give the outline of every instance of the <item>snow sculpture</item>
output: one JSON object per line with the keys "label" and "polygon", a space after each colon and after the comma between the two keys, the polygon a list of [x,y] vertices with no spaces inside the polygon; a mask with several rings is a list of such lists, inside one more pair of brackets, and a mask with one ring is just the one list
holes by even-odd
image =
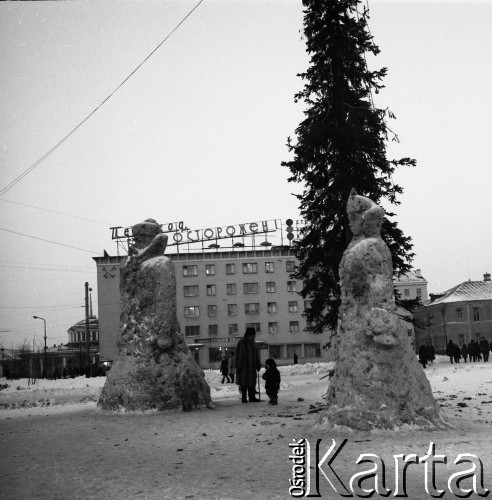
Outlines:
{"label": "snow sculpture", "polygon": [[98,403],[103,409],[112,410],[124,409],[128,410],[165,409],[180,407],[186,411],[198,405],[211,405],[210,390],[201,368],[197,365],[182,336],[176,314],[176,283],[173,263],[164,254],[167,243],[167,235],[163,234],[159,224],[152,218],[132,227],[134,243],[130,249],[126,267],[122,270],[121,291],[122,309],[120,325],[119,354],[108,375]]}
{"label": "snow sculpture", "polygon": [[405,325],[397,316],[392,279],[393,271],[390,251],[382,239],[380,233],[384,215],[384,210],[368,198],[357,195],[356,191],[352,189],[347,204],[347,211],[353,238],[343,255],[340,267],[341,300],[337,333],[334,343],[336,366],[327,394],[327,408],[321,417],[320,423],[331,426],[338,425],[361,430],[380,428],[392,429],[405,424],[414,424],[424,426],[440,426],[444,423],[434,400],[428,380],[412,349]]}

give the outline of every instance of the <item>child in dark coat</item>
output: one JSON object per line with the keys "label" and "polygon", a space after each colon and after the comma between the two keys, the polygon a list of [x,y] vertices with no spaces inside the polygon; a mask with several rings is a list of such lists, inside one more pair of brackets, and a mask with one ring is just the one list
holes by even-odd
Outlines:
{"label": "child in dark coat", "polygon": [[220,367],[220,370],[222,374],[222,379],[221,383],[223,384],[225,379],[227,379],[228,384],[230,381],[228,373],[228,361],[226,357],[224,356],[223,355]]}
{"label": "child in dark coat", "polygon": [[270,399],[269,404],[276,405],[278,404],[278,390],[279,392],[281,378],[275,362],[273,359],[267,359],[265,362],[265,366],[266,370],[262,377],[265,381],[265,390],[267,395]]}

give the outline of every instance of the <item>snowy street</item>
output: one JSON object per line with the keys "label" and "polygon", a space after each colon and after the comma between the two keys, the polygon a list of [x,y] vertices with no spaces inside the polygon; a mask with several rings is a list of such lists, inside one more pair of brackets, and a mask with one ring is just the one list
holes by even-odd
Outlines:
{"label": "snowy street", "polygon": [[[221,384],[218,371],[206,371],[215,407],[186,413],[179,411],[115,414],[101,412],[94,401],[104,382],[104,378],[38,381],[32,389],[16,389],[25,386],[23,381],[0,381],[11,386],[0,393],[0,432],[2,447],[0,490],[4,499],[44,498],[49,499],[127,498],[158,499],[194,498],[198,499],[289,498],[289,480],[292,476],[289,442],[306,437],[313,447],[317,439],[322,438],[321,449],[326,450],[334,440],[339,444],[346,438],[348,442],[332,465],[346,485],[355,473],[369,468],[355,463],[361,453],[377,453],[387,465],[386,488],[394,488],[394,455],[399,453],[425,455],[432,441],[436,446],[436,454],[446,454],[449,465],[437,464],[436,487],[446,490],[444,498],[453,497],[446,487],[446,480],[452,472],[465,469],[452,463],[459,453],[473,453],[481,459],[484,467],[485,487],[492,487],[489,425],[492,420],[492,364],[481,363],[450,365],[447,358],[438,357],[437,363],[426,369],[436,399],[454,427],[448,430],[426,431],[408,429],[392,433],[356,433],[328,431],[316,426],[320,404],[329,382],[326,375],[332,364],[315,364],[281,367],[282,382],[278,406],[272,407],[265,402],[242,404],[235,384]],[[409,466],[407,486],[410,499],[431,498],[424,489],[424,465]],[[321,475],[320,491],[323,498],[340,498]],[[28,406],[37,400],[40,406]]]}

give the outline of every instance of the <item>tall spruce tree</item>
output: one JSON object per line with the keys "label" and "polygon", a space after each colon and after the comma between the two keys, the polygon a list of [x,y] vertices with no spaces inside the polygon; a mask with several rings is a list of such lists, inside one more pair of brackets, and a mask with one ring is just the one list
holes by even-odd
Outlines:
{"label": "tall spruce tree", "polygon": [[[295,276],[304,282],[303,297],[311,299],[311,306],[305,314],[312,333],[320,333],[327,329],[336,330],[340,297],[338,266],[350,239],[350,231],[346,214],[346,204],[351,188],[379,203],[383,198],[395,205],[399,204],[397,197],[404,190],[391,179],[397,166],[415,165],[415,160],[408,158],[389,161],[386,156],[386,144],[389,138],[399,140],[387,127],[386,118],[395,118],[389,110],[374,108],[371,92],[379,93],[387,68],[370,72],[366,63],[366,53],[379,54],[379,49],[374,43],[367,24],[369,10],[356,0],[304,0],[304,32],[311,63],[307,71],[298,75],[305,81],[304,88],[295,95],[295,102],[304,101],[307,106],[304,119],[296,129],[297,141],[288,140],[288,148],[294,159],[281,163],[292,171],[289,181],[304,184],[303,192],[299,196],[301,213],[307,224],[299,240],[295,243],[299,264]],[[392,254],[395,272],[399,274],[408,271],[413,257],[411,239],[400,230],[396,222],[387,219],[395,214],[387,211],[382,235]]]}

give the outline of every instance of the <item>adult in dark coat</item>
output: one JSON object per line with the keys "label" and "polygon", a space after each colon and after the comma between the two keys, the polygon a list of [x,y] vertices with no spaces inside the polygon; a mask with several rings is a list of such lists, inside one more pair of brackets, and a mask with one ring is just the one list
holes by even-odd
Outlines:
{"label": "adult in dark coat", "polygon": [[470,360],[472,360],[475,362],[479,360],[480,359],[481,351],[479,344],[477,343],[472,339],[469,344],[468,348],[470,357]]}
{"label": "adult in dark coat", "polygon": [[463,344],[462,348],[461,346],[461,355],[463,358],[465,363],[467,363],[468,354],[469,354],[468,348],[466,344]]}
{"label": "adult in dark coat", "polygon": [[422,344],[419,349],[418,356],[419,354],[419,361],[422,365],[425,369],[428,361],[428,353],[427,346],[424,344]]}
{"label": "adult in dark coat", "polygon": [[453,347],[454,359],[455,363],[460,363],[461,353],[459,346],[458,345],[453,343]]}
{"label": "adult in dark coat", "polygon": [[429,364],[432,364],[435,359],[435,349],[431,341],[428,341],[428,343],[426,347],[427,355],[427,360]]}
{"label": "adult in dark coat", "polygon": [[256,332],[254,328],[248,327],[243,338],[238,342],[235,353],[236,361],[236,384],[240,386],[242,397],[242,403],[248,402],[247,396],[250,402],[256,402],[261,401],[256,398],[255,391],[257,377],[257,373],[261,367],[260,355],[255,343],[255,338]]}
{"label": "adult in dark coat", "polygon": [[459,359],[461,355],[459,347],[455,344],[454,344],[452,340],[449,340],[447,345],[446,348],[446,355],[450,357],[450,362],[453,363],[453,359],[455,363],[459,363]]}
{"label": "adult in dark coat", "polygon": [[484,362],[488,361],[490,349],[490,345],[488,341],[482,336],[481,340],[480,341],[480,346],[482,357],[483,355]]}

